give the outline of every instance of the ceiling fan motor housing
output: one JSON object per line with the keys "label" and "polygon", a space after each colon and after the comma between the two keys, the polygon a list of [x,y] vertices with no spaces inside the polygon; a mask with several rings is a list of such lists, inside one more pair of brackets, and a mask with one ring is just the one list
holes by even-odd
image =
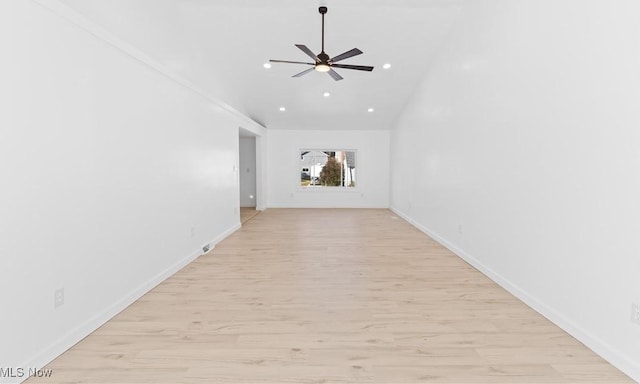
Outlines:
{"label": "ceiling fan motor housing", "polygon": [[324,51],[317,55],[317,56],[321,63],[325,63],[326,65],[330,59],[329,55],[327,54]]}

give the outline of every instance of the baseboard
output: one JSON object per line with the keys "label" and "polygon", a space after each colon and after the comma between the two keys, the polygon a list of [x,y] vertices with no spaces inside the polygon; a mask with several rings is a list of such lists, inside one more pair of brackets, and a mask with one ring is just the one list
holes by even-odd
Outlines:
{"label": "baseboard", "polygon": [[[166,269],[139,286],[127,295],[110,306],[75,329],[60,338],[50,346],[45,348],[36,356],[20,367],[32,367],[36,369],[40,369],[48,364],[118,314],[154,288],[192,262],[203,255],[203,249],[198,249],[175,263]],[[217,244],[236,231],[242,226],[238,223],[213,239],[208,243],[210,247],[210,251],[214,249]],[[21,382],[29,378],[25,377],[18,380]]]}
{"label": "baseboard", "polygon": [[266,208],[279,209],[289,209],[287,208],[296,209],[389,209],[388,205],[360,205],[338,204],[338,205],[319,203],[301,203],[297,204],[287,203],[270,203]]}
{"label": "baseboard", "polygon": [[219,235],[210,241],[209,246],[210,244],[212,250],[215,246],[216,245],[235,232],[241,228],[241,224],[238,220],[238,223],[233,226]]}
{"label": "baseboard", "polygon": [[640,383],[640,364],[636,362],[607,343],[576,324],[559,312],[553,309],[506,278],[497,273],[493,270],[431,229],[426,227],[414,220],[410,216],[392,206],[390,210],[445,247],[475,268],[530,307],[578,340],[634,380]]}

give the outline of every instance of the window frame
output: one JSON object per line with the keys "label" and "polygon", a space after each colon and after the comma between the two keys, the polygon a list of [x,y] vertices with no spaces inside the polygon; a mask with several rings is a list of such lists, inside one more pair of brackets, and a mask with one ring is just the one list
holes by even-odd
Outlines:
{"label": "window frame", "polygon": [[[297,166],[296,183],[298,190],[313,193],[340,193],[359,192],[360,188],[360,179],[357,172],[356,174],[354,187],[342,186],[301,186],[301,172],[302,166]],[[299,148],[296,155],[299,163],[301,160],[301,156],[302,152],[308,152],[312,151],[319,152],[354,152],[355,163],[358,165],[353,170],[359,169],[358,150],[353,148],[343,147],[302,147],[304,148]]]}

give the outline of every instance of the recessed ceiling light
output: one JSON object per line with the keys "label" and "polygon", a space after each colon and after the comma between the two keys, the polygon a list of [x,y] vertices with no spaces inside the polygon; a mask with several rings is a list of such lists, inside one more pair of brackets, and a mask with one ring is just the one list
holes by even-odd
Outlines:
{"label": "recessed ceiling light", "polygon": [[286,111],[286,108],[285,107],[281,107],[278,109],[282,112]]}
{"label": "recessed ceiling light", "polygon": [[368,108],[368,110],[366,111],[370,112],[374,112],[374,108]]}
{"label": "recessed ceiling light", "polygon": [[266,69],[270,69],[272,66],[269,62],[265,62],[263,65],[264,68]]}
{"label": "recessed ceiling light", "polygon": [[383,66],[383,69],[389,69],[391,68],[391,64],[387,63],[386,62]]}
{"label": "recessed ceiling light", "polygon": [[330,93],[328,92],[324,92],[323,95],[325,97],[329,97],[330,95]]}

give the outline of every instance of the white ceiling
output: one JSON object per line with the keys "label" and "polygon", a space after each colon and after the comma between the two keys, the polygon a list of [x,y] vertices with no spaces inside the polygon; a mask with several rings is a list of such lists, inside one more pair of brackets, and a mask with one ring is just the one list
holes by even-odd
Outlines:
{"label": "white ceiling", "polygon": [[[61,0],[89,19],[145,53],[173,72],[187,79],[212,96],[220,99],[270,129],[391,129],[416,85],[426,73],[430,62],[452,28],[461,9],[470,0],[337,0],[333,1],[297,0]],[[262,67],[270,59],[301,61],[310,59],[293,44],[304,44],[317,54],[321,47],[321,17],[318,11],[318,5],[327,5],[329,10],[325,18],[325,50],[331,57],[356,47],[365,53],[345,60],[344,64],[370,65],[375,67],[373,72],[337,70],[345,79],[337,82],[325,74],[314,71],[301,78],[290,77],[308,67],[292,64],[274,64],[270,70]],[[385,62],[393,66],[388,71],[382,68]],[[331,97],[323,97],[324,91],[331,92]],[[366,112],[368,108],[375,108],[373,113]],[[286,108],[286,112],[278,111],[281,106]]]}

